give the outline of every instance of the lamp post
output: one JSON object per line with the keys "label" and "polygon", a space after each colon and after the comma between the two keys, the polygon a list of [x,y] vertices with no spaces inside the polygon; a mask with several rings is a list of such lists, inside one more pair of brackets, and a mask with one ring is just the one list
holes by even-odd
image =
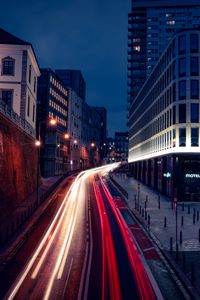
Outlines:
{"label": "lamp post", "polygon": [[[40,167],[40,156],[41,140],[41,124],[47,124],[47,122],[45,121],[40,121],[38,124],[38,138],[35,142],[35,146],[37,147],[37,172],[36,189],[36,208],[38,208],[39,204],[39,183]],[[57,124],[57,120],[53,118],[51,118],[48,123],[49,125],[54,126]]]}

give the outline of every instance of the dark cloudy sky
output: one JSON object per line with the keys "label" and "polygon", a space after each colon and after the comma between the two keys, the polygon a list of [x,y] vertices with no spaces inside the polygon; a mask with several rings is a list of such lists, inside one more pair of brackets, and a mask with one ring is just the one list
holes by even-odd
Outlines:
{"label": "dark cloudy sky", "polygon": [[90,105],[105,106],[108,111],[108,131],[109,135],[113,135],[114,131],[126,130],[126,77],[127,55],[127,16],[130,4],[130,0],[28,0],[11,0],[1,2],[1,15],[0,26],[19,37],[32,43],[41,67],[81,69],[86,81],[86,100]]}

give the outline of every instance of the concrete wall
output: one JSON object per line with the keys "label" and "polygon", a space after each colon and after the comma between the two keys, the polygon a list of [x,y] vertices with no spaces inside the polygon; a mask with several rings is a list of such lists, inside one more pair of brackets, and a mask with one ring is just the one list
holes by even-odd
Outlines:
{"label": "concrete wall", "polygon": [[19,204],[21,204],[26,197],[35,190],[36,186],[37,166],[37,151],[33,139],[0,114],[0,220],[1,220],[11,213]]}

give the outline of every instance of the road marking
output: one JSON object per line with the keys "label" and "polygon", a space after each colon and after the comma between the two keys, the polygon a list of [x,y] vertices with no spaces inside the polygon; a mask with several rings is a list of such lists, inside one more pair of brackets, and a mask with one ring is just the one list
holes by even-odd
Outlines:
{"label": "road marking", "polygon": [[68,283],[71,271],[73,263],[73,259],[74,260],[72,257],[70,264],[69,269],[66,280],[63,293],[61,300],[66,299],[64,297],[65,293]]}

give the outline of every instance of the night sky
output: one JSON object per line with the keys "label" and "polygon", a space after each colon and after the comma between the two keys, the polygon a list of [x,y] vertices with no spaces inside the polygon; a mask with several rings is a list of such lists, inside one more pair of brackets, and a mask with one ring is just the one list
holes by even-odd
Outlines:
{"label": "night sky", "polygon": [[86,100],[90,105],[105,106],[108,112],[108,134],[112,136],[115,131],[119,131],[126,130],[126,108],[127,40],[127,16],[130,4],[130,0],[36,0],[32,1],[22,0],[13,0],[1,2],[1,27],[21,38],[32,43],[39,61],[40,67],[79,69],[81,70],[86,81]]}

